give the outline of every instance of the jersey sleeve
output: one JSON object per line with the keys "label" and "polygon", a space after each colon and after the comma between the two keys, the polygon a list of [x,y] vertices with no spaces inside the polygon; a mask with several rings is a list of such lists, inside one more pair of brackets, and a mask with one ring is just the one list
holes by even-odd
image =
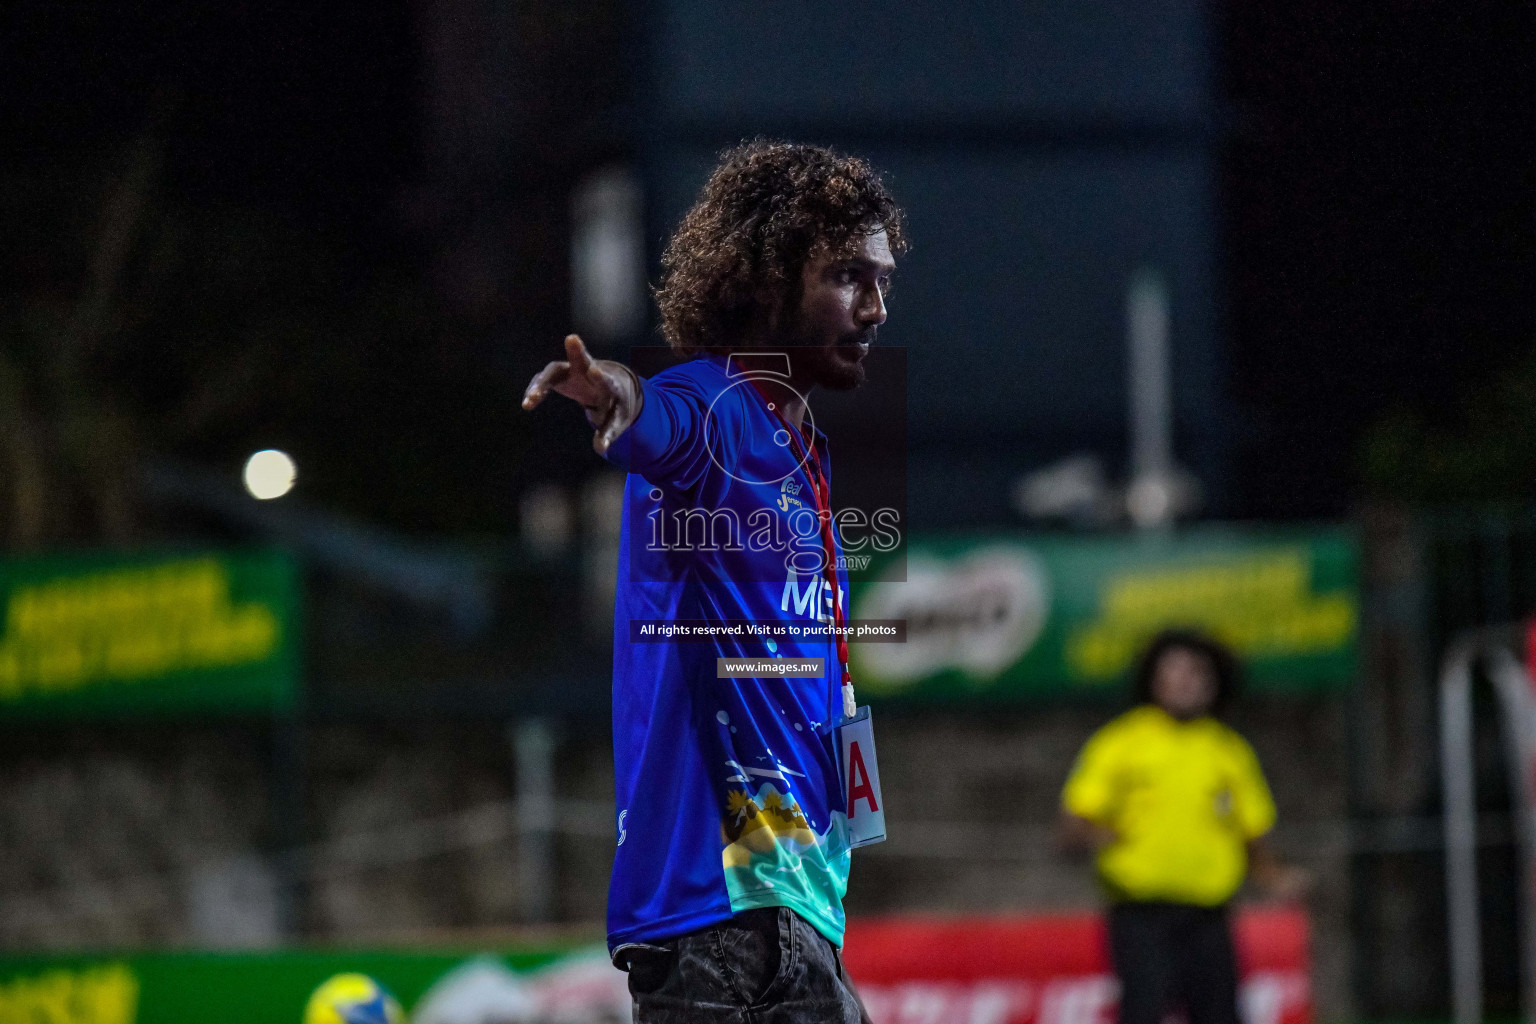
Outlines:
{"label": "jersey sleeve", "polygon": [[[656,486],[691,489],[705,473],[712,462],[710,444],[719,449],[734,444],[737,431],[733,430],[734,402],[713,402],[697,383],[685,377],[640,379],[643,398],[642,411],[631,426],[612,443],[606,456],[609,462],[627,471],[637,473]],[[706,438],[706,421],[715,427]],[[730,455],[723,450],[716,453],[715,458]]]}
{"label": "jersey sleeve", "polygon": [[1250,744],[1240,736],[1233,734],[1232,741],[1234,815],[1245,838],[1255,839],[1269,832],[1276,822],[1276,809],[1273,798],[1257,757]]}
{"label": "jersey sleeve", "polygon": [[1115,775],[1114,765],[1117,748],[1114,733],[1107,729],[1101,729],[1091,737],[1080,752],[1063,789],[1061,801],[1063,810],[1073,815],[1101,822],[1109,816],[1115,797],[1113,784]]}

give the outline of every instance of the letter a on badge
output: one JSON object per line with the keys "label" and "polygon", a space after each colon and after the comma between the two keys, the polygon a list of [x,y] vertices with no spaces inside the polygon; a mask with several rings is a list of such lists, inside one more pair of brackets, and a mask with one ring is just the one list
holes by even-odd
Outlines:
{"label": "letter a on badge", "polygon": [[860,743],[856,740],[849,743],[848,772],[848,804],[850,816],[856,812],[856,806],[859,800],[868,801],[870,811],[880,811],[877,800],[868,777],[868,771],[865,766]]}
{"label": "letter a on badge", "polygon": [[863,706],[854,717],[845,721],[838,727],[841,764],[843,769],[845,803],[851,849],[883,841],[886,836],[878,767],[869,709]]}

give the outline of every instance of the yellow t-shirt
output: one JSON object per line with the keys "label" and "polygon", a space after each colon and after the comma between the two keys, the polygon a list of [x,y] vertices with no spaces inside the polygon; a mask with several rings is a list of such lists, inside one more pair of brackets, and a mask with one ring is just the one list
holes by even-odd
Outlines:
{"label": "yellow t-shirt", "polygon": [[1253,749],[1239,734],[1210,716],[1183,723],[1151,704],[1137,707],[1100,728],[1085,745],[1063,790],[1062,801],[1065,811],[1111,827],[1121,838],[1098,854],[1097,870],[1112,898],[1119,900],[1156,900],[1215,907],[1228,901],[1240,887],[1247,871],[1247,842],[1268,832],[1276,820],[1273,800]]}

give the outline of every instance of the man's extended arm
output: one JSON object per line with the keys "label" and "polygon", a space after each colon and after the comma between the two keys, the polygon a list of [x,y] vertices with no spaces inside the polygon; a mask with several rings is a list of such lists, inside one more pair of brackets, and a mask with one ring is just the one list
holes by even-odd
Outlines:
{"label": "man's extended arm", "polygon": [[[713,404],[719,396],[686,375],[645,382],[621,363],[592,359],[575,335],[566,337],[567,361],[552,362],[530,382],[523,401],[524,409],[533,409],[553,390],[585,407],[588,420],[596,430],[592,443],[596,452],[618,468],[640,475],[655,485],[688,490],[714,465],[732,465],[739,431],[729,427],[741,404],[740,388],[733,401],[720,408]],[[711,417],[724,417],[712,434],[705,426]]]}
{"label": "man's extended arm", "polygon": [[595,429],[593,447],[599,455],[605,455],[612,444],[639,416],[644,405],[644,393],[638,377],[627,367],[617,361],[592,359],[578,335],[571,334],[565,340],[567,359],[550,363],[531,380],[521,403],[525,410],[531,410],[540,404],[551,390],[573,400],[584,408],[589,422]]}

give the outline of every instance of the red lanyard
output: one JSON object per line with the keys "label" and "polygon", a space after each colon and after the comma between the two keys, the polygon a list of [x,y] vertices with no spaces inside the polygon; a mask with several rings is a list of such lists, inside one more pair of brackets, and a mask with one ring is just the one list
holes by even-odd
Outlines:
{"label": "red lanyard", "polygon": [[844,629],[845,619],[841,603],[836,561],[836,548],[833,528],[829,486],[813,444],[804,441],[799,430],[785,419],[774,402],[759,388],[759,393],[768,403],[770,410],[783,425],[790,438],[800,464],[808,466],[814,490],[828,584],[830,588],[836,649],[841,669],[841,682],[844,689],[845,713],[850,716],[852,679],[849,669],[849,649]]}
{"label": "red lanyard", "polygon": [[[851,674],[848,668],[849,658],[848,644],[844,630],[845,619],[841,603],[836,561],[836,551],[831,512],[829,484],[823,472],[813,445],[809,447],[809,454],[796,439],[797,455],[809,463],[816,496],[816,512],[821,528],[821,539],[826,566],[827,584],[831,589],[836,648],[842,671],[842,685],[851,686]],[[795,439],[798,432],[791,430],[791,437]]]}

